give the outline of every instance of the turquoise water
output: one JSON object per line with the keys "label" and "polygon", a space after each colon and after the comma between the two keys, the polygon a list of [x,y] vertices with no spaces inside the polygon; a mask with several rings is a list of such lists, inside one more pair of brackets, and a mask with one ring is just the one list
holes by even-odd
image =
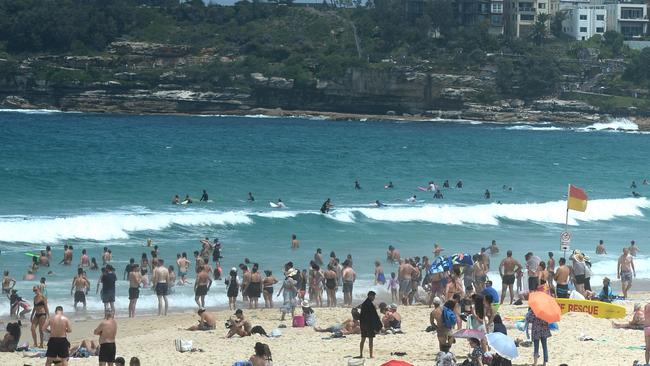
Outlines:
{"label": "turquoise water", "polygon": [[[370,286],[373,260],[383,258],[387,245],[396,245],[404,255],[430,255],[433,242],[440,242],[450,252],[475,252],[495,238],[503,249],[511,247],[520,258],[530,249],[543,257],[548,250],[559,252],[559,234],[564,229],[566,184],[571,183],[586,189],[591,199],[587,213],[571,213],[570,221],[574,247],[592,254],[598,239],[605,239],[610,255],[594,259],[594,278],[615,274],[615,257],[633,238],[644,251],[649,235],[650,200],[629,198],[631,181],[635,179],[643,196],[650,194],[650,186],[641,186],[642,179],[650,176],[650,135],[638,133],[631,122],[620,119],[609,124],[577,127],[482,124],[477,123],[347,122],[297,118],[153,116],[124,116],[42,112],[1,112],[0,117],[0,185],[3,195],[0,211],[0,269],[9,269],[14,277],[22,278],[31,259],[23,254],[52,246],[56,263],[61,259],[63,243],[74,245],[76,264],[83,248],[99,260],[103,246],[111,247],[119,274],[130,257],[140,258],[146,238],[152,238],[169,265],[182,250],[191,255],[204,236],[219,237],[224,245],[224,268],[235,266],[247,257],[278,274],[282,264],[291,259],[303,269],[319,246],[326,254],[333,250],[341,257],[352,253],[360,279],[358,297]],[[36,276],[47,276],[50,302],[70,306],[69,287],[74,269],[55,265],[50,276],[42,268]],[[447,178],[452,185],[462,178],[464,189],[445,189],[443,200],[434,200],[431,193],[417,190],[431,180],[440,185]],[[170,205],[173,195],[200,197],[202,188],[207,190],[212,202],[182,206]],[[173,309],[194,307],[189,288],[177,288],[170,302]],[[222,283],[208,295],[208,306],[227,304]],[[637,258],[638,277],[650,278],[650,257]],[[118,283],[117,308],[127,307],[126,283]],[[322,215],[317,211],[327,197],[336,205],[331,215]],[[139,303],[141,308],[153,308],[156,300],[147,291]],[[300,251],[289,249],[292,232],[302,241]],[[288,209],[271,209],[269,202],[282,198]],[[31,283],[20,281],[18,287],[27,298]],[[90,297],[90,309],[101,309],[99,297]],[[7,299],[0,299],[0,316],[8,313]],[[415,193],[420,201],[411,205],[405,200]],[[385,208],[372,207],[375,199],[388,204]],[[249,190],[257,198],[253,204],[246,201]],[[485,188],[492,192],[492,200],[483,199]],[[383,189],[388,180],[394,182],[395,189]],[[354,190],[354,180],[361,182],[362,190]],[[93,287],[99,275],[90,273]],[[512,186],[513,191],[503,191],[502,185]]]}

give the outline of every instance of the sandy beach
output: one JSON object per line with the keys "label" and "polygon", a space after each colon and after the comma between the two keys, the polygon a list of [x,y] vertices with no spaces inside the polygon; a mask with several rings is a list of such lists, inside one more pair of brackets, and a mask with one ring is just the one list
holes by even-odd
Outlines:
{"label": "sandy beach", "polygon": [[[286,324],[288,328],[282,330],[282,337],[272,339],[256,335],[250,337],[225,339],[226,329],[221,325],[233,312],[226,310],[215,311],[218,321],[216,331],[193,332],[178,329],[195,324],[197,317],[193,314],[174,314],[164,318],[153,316],[144,316],[134,319],[118,317],[119,330],[117,344],[117,354],[128,360],[133,356],[139,357],[143,365],[163,365],[178,364],[201,365],[231,365],[235,361],[248,359],[256,342],[269,343],[275,365],[297,366],[312,365],[347,365],[347,359],[358,354],[360,335],[352,335],[342,339],[324,339],[329,333],[317,333],[311,328],[292,328],[289,321],[279,322],[279,309],[244,310],[245,315],[249,317],[253,325],[260,325],[269,333],[281,324]],[[643,360],[644,354],[642,349],[626,349],[630,346],[640,346],[644,344],[642,331],[613,329],[610,320],[593,318],[585,314],[568,313],[562,317],[559,328],[549,340],[550,366],[565,363],[572,365],[586,362],[590,365],[631,365],[634,360]],[[375,358],[366,360],[365,366],[380,365],[390,359],[402,359],[416,365],[432,365],[439,348],[434,333],[425,332],[429,319],[430,309],[425,306],[403,306],[398,309],[402,315],[403,335],[378,335],[375,341]],[[326,309],[316,308],[317,326],[326,327],[350,317],[350,310],[344,308]],[[72,345],[83,339],[96,339],[92,334],[92,329],[97,325],[97,320],[78,320],[73,321]],[[25,358],[22,353],[1,353],[0,360],[1,365],[41,365],[45,360]],[[202,349],[206,352],[180,353],[175,351],[173,341],[178,337],[192,340],[195,347]],[[524,315],[528,308],[525,304],[521,306],[502,306],[500,312],[505,319]],[[520,357],[514,361],[514,365],[532,365],[532,347],[519,347]],[[629,320],[634,302],[644,302],[650,300],[650,293],[638,292],[632,295],[634,301],[624,301]],[[466,340],[459,339],[451,350],[461,362],[469,350]],[[514,328],[513,320],[505,320],[509,335],[514,338],[525,338],[524,333]],[[97,357],[84,359],[70,359],[70,365],[97,365]],[[30,339],[29,328],[23,326],[23,337],[21,343]],[[579,341],[581,335],[591,336],[596,341]],[[404,357],[391,356],[391,352],[406,352]]]}

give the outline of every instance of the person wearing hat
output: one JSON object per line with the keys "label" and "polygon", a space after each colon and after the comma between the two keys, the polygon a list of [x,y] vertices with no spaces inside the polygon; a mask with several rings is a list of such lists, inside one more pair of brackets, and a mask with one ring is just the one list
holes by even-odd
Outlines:
{"label": "person wearing hat", "polygon": [[361,331],[360,352],[359,356],[355,358],[363,358],[363,351],[365,342],[367,337],[369,344],[369,358],[373,358],[373,340],[375,336],[382,328],[382,324],[373,302],[375,298],[376,294],[374,291],[369,291],[366,300],[358,307],[360,310],[360,319],[359,317]]}
{"label": "person wearing hat", "polygon": [[214,314],[206,311],[204,308],[200,308],[197,312],[200,318],[197,325],[192,326],[187,329],[189,331],[205,331],[212,330],[216,329],[216,318]]}
{"label": "person wearing hat", "polygon": [[239,335],[241,337],[251,336],[251,332],[252,326],[250,322],[244,315],[242,309],[237,309],[234,314],[230,319],[231,326],[228,333],[227,332],[226,338],[230,338],[235,335]]}
{"label": "person wearing hat", "polygon": [[608,277],[604,277],[606,278],[603,278],[603,286],[599,294],[598,293],[598,298],[600,301],[607,302],[611,302],[611,300],[615,298],[610,284],[610,280]]}
{"label": "person wearing hat", "polygon": [[645,320],[645,316],[644,311],[640,303],[634,303],[634,311],[632,319],[626,323],[620,323],[612,322],[613,328],[622,329],[639,329],[639,330],[644,328]]}
{"label": "person wearing hat", "polygon": [[298,273],[297,269],[290,267],[285,271],[285,279],[280,290],[276,296],[279,297],[282,293],[283,297],[283,305],[281,309],[282,314],[281,317],[281,321],[284,321],[286,313],[291,313],[292,320],[294,315],[295,309],[296,299],[298,290],[297,287],[297,281],[293,277],[297,275]]}
{"label": "person wearing hat", "polygon": [[310,304],[308,300],[303,300],[301,303],[302,310],[305,324],[305,326],[314,326],[316,321],[315,313]]}
{"label": "person wearing hat", "polygon": [[574,251],[570,258],[573,262],[572,267],[572,274],[573,274],[576,291],[585,296],[585,282],[586,266],[584,258],[584,254],[578,250],[574,250]]}

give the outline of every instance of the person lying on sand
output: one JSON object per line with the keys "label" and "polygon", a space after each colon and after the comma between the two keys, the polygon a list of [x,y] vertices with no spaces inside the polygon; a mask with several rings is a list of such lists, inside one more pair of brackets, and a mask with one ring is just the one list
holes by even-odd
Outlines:
{"label": "person lying on sand", "polygon": [[629,322],[625,323],[620,323],[612,322],[613,328],[620,329],[635,329],[640,330],[644,328],[645,317],[640,303],[634,303],[634,313],[632,318]]}
{"label": "person lying on sand", "polygon": [[361,332],[360,326],[360,322],[352,319],[348,319],[341,323],[325,328],[314,327],[315,332],[326,332],[333,333],[340,332],[345,335],[352,334],[360,334]]}

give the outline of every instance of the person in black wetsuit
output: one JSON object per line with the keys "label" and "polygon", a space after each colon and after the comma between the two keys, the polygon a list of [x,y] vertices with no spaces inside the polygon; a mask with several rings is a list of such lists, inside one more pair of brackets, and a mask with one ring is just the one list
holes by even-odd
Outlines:
{"label": "person in black wetsuit", "polygon": [[484,195],[485,199],[489,199],[491,198],[491,194],[489,190],[487,189],[486,188]]}
{"label": "person in black wetsuit", "polygon": [[207,202],[208,200],[208,194],[206,190],[204,188],[203,193],[200,199],[200,202]]}
{"label": "person in black wetsuit", "polygon": [[361,187],[358,181],[359,180],[355,180],[355,190],[361,190]]}
{"label": "person in black wetsuit", "polygon": [[463,188],[463,183],[460,179],[456,184],[456,188],[461,189]]}
{"label": "person in black wetsuit", "polygon": [[255,200],[252,194],[252,192],[248,192],[248,199],[246,199],[250,202],[254,202]]}
{"label": "person in black wetsuit", "polygon": [[440,190],[436,190],[436,191],[433,197],[435,199],[442,199],[444,198],[442,192]]}
{"label": "person in black wetsuit", "polygon": [[443,184],[443,188],[450,188],[450,185],[448,180],[445,180]]}
{"label": "person in black wetsuit", "polygon": [[324,213],[329,213],[329,212],[331,208],[332,207],[330,198],[327,198],[327,199],[322,205],[320,209],[321,213],[326,214]]}

